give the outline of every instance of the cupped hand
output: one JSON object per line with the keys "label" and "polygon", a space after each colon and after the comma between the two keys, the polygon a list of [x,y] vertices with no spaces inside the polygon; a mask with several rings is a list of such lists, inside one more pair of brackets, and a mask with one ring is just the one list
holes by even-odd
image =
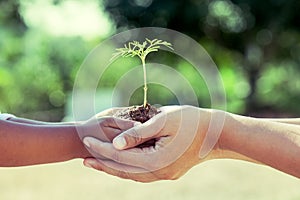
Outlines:
{"label": "cupped hand", "polygon": [[[206,137],[208,132],[217,131],[209,125],[213,114],[213,110],[201,109],[190,106],[168,106],[160,108],[162,112],[155,116],[144,124],[136,126],[124,132],[113,140],[113,144],[109,142],[105,142],[91,138],[85,138],[85,143],[87,143],[93,151],[104,156],[107,159],[85,159],[84,164],[87,166],[122,178],[131,179],[142,182],[148,182],[165,179],[176,179],[184,174],[195,165],[205,160],[217,157],[217,141],[214,142],[211,150],[205,158],[200,156],[203,142],[205,141],[211,144],[214,137]],[[135,147],[153,138],[157,139],[155,145],[142,148]]]}
{"label": "cupped hand", "polygon": [[[112,142],[113,138],[114,138],[124,131],[129,129],[133,127],[138,122],[127,120],[121,119],[113,117],[112,116],[113,114],[123,108],[113,108],[102,111],[89,119],[89,120],[82,122],[76,125],[76,129],[82,141],[84,137],[91,137],[100,140],[104,142]],[[88,149],[92,155],[94,155],[93,151],[89,149]],[[96,155],[99,156],[99,154]]]}
{"label": "cupped hand", "polygon": [[115,108],[110,108],[102,111],[96,114],[94,117],[99,118],[106,116],[112,116],[118,112],[118,111],[123,110],[129,107],[113,107]]}

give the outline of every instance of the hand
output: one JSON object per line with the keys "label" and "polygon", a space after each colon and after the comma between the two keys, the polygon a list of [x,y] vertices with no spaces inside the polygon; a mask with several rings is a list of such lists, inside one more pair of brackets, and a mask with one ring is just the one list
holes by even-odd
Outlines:
{"label": "hand", "polygon": [[103,117],[97,118],[92,118],[76,126],[79,135],[81,139],[88,136],[93,137],[105,142],[112,142],[113,138],[114,138],[124,131],[128,129],[133,127],[136,122],[128,120],[121,119],[107,116]]}
{"label": "hand", "polygon": [[113,137],[114,138],[122,132],[130,128],[135,124],[139,124],[138,122],[111,117],[120,110],[124,109],[126,107],[115,107],[117,108],[112,108],[102,111],[83,123],[82,122],[79,131],[82,139],[86,136],[91,136],[99,139],[106,142],[112,142]]}
{"label": "hand", "polygon": [[[82,141],[84,137],[90,136],[88,137],[91,137],[96,138],[102,141],[107,142],[112,142],[113,138],[114,138],[121,133],[126,130],[133,127],[137,122],[133,121],[127,120],[111,117],[114,113],[123,108],[112,108],[103,111],[97,114],[88,120],[84,122],[79,123],[76,127],[78,134]],[[93,156],[94,153],[91,150],[90,152]]]}
{"label": "hand", "polygon": [[115,108],[110,108],[100,112],[101,113],[96,114],[95,117],[98,118],[106,116],[112,116],[119,111],[128,108],[126,107],[113,107]]}
{"label": "hand", "polygon": [[[183,175],[193,166],[205,160],[211,159],[218,156],[217,146],[218,132],[221,126],[213,127],[209,124],[213,120],[212,116],[218,116],[218,120],[222,119],[222,113],[211,110],[200,109],[190,106],[169,106],[160,108],[162,112],[143,124],[135,127],[126,131],[114,139],[112,144],[99,141],[92,138],[86,138],[86,143],[87,141],[94,152],[100,152],[107,160],[93,159],[86,159],[84,162],[85,165],[110,174],[124,178],[144,182],[149,182],[164,179],[176,179]],[[154,138],[157,140],[154,146],[140,148],[134,147]],[[215,133],[213,138],[207,133]],[[206,155],[205,159],[203,155]]]}

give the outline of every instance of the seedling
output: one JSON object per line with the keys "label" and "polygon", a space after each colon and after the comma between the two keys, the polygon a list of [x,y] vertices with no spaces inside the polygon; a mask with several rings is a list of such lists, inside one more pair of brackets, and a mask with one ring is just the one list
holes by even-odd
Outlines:
{"label": "seedling", "polygon": [[138,56],[142,62],[144,79],[144,96],[143,107],[146,108],[147,102],[147,89],[148,91],[147,85],[147,81],[146,62],[146,58],[149,53],[153,52],[157,52],[161,47],[162,46],[164,46],[172,50],[173,50],[172,45],[171,43],[162,40],[156,39],[151,40],[147,38],[146,39],[143,43],[139,43],[138,41],[132,41],[125,44],[123,48],[117,48],[115,53],[113,55],[112,60],[119,57],[133,57]]}

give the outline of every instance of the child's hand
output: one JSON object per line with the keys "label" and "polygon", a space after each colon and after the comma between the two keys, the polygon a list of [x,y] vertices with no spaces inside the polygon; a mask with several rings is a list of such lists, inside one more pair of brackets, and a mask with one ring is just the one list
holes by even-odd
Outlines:
{"label": "child's hand", "polygon": [[112,142],[113,139],[118,135],[124,131],[129,129],[133,127],[136,122],[134,121],[116,118],[108,116],[104,116],[102,117],[96,116],[98,117],[93,117],[86,121],[82,123],[76,127],[80,137],[82,139],[87,136],[94,137],[102,141],[108,142]]}
{"label": "child's hand", "polygon": [[[112,117],[113,114],[121,109],[125,109],[123,108],[112,108],[103,111],[97,114],[93,117],[77,126],[76,127],[78,133],[81,140],[83,140],[83,138],[87,136],[96,138],[104,142],[112,142],[113,139],[121,133],[126,130],[131,128],[136,124],[140,124],[140,123],[133,121],[122,119]],[[94,155],[93,151],[90,151],[91,154],[96,157],[98,158],[102,157],[98,154]]]}

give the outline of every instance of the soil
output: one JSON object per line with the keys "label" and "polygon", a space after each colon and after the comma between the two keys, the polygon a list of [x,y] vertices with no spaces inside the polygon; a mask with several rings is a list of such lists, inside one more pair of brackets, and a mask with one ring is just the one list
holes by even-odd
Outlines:
{"label": "soil", "polygon": [[[143,105],[139,106],[134,106],[126,108],[117,112],[113,115],[115,117],[137,121],[143,123],[147,121],[154,116],[159,113],[160,113],[160,110],[153,106],[147,103],[145,107]],[[146,147],[153,146],[155,145],[156,139],[152,139],[142,144],[138,145],[138,147],[142,148]]]}

